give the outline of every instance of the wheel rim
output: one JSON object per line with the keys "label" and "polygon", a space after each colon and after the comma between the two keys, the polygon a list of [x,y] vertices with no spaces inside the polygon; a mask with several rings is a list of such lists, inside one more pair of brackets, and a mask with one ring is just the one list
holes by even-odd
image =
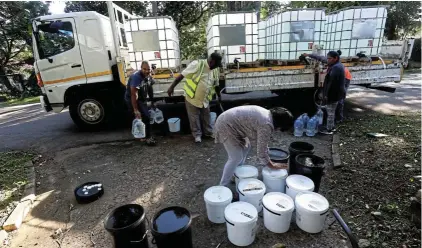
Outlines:
{"label": "wheel rim", "polygon": [[104,109],[102,105],[97,101],[92,99],[87,99],[80,103],[78,108],[78,112],[81,119],[85,122],[91,124],[96,124],[102,121],[104,117]]}

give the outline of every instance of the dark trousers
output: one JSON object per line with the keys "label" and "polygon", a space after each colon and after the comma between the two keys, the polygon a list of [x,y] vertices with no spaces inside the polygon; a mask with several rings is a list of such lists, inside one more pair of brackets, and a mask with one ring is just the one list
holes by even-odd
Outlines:
{"label": "dark trousers", "polygon": [[344,100],[345,102],[347,92],[350,85],[350,80],[346,79],[345,82],[345,93],[344,98],[339,100],[336,110],[336,115],[335,120],[338,121],[342,121],[344,117],[343,115],[344,105]]}
{"label": "dark trousers", "polygon": [[[145,125],[146,134],[146,138],[150,138],[151,136],[151,130],[150,117],[147,105],[146,103],[142,103],[138,102],[138,110],[140,111],[142,119],[142,121]],[[133,116],[135,118],[133,111],[134,112],[131,102],[126,102],[127,105],[130,112]]]}

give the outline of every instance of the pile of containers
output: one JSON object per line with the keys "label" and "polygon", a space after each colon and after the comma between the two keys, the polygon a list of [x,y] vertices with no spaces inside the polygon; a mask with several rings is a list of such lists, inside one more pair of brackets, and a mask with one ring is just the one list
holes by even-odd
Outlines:
{"label": "pile of containers", "polygon": [[175,23],[171,17],[153,17],[147,18],[132,19],[125,23],[125,31],[126,39],[129,51],[129,60],[132,68],[136,70],[140,70],[142,61],[148,61],[150,65],[155,64],[156,68],[171,69],[176,70],[180,65],[180,58],[179,37],[177,28]]}
{"label": "pile of containers", "polygon": [[226,63],[233,63],[236,58],[240,62],[255,62],[258,58],[258,25],[256,13],[252,12],[247,12],[245,13],[223,13],[217,14],[211,17],[207,25],[206,33],[207,39],[207,44],[208,56],[215,51],[224,51],[225,59]]}
{"label": "pile of containers", "polygon": [[313,117],[309,118],[309,117],[306,113],[301,115],[295,120],[294,125],[294,136],[298,137],[302,137],[304,133],[309,137],[311,137],[315,136],[318,132],[323,122],[323,111],[319,108],[317,112]]}

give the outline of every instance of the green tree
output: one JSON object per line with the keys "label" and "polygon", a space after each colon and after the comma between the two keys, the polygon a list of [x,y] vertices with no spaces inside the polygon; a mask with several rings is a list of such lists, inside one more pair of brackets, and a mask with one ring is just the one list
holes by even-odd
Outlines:
{"label": "green tree", "polygon": [[420,26],[419,16],[421,4],[420,2],[406,1],[378,1],[374,2],[366,1],[323,1],[319,2],[307,1],[292,1],[289,5],[290,7],[299,8],[307,7],[312,8],[324,7],[327,8],[327,13],[333,11],[348,7],[355,6],[389,5],[385,32],[384,34],[388,40],[394,40],[405,37],[408,35],[414,35]]}
{"label": "green tree", "polygon": [[[15,91],[7,77],[3,76],[9,71],[13,69],[17,64],[21,64],[27,60],[28,60],[31,55],[30,51],[31,39],[31,34],[29,31],[30,20],[35,17],[48,14],[48,4],[37,1],[12,1],[10,2],[3,2],[0,6],[0,82],[8,88],[12,93]],[[17,61],[18,58],[21,61]]]}
{"label": "green tree", "polygon": [[[67,1],[64,11],[67,13],[72,12],[91,11],[95,11],[103,15],[108,16],[107,5],[105,1]],[[116,1],[112,2],[130,13],[140,16],[145,16],[148,14],[147,10],[148,2],[132,1]]]}
{"label": "green tree", "polygon": [[264,1],[266,2],[262,2],[261,9],[261,19],[264,19],[271,15],[280,11],[284,8],[284,6],[281,2],[277,1]]}

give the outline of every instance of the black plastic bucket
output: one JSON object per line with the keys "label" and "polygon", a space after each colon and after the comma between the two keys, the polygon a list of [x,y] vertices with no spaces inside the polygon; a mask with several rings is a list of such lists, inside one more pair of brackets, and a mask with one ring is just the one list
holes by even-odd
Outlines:
{"label": "black plastic bucket", "polygon": [[314,147],[313,145],[306,142],[292,142],[289,147],[290,158],[289,161],[289,174],[298,174],[296,171],[296,167],[295,160],[297,155],[302,154],[313,154],[314,152]]}
{"label": "black plastic bucket", "polygon": [[289,159],[289,152],[283,150],[278,148],[269,148],[269,156],[271,161],[275,163],[287,163]]}
{"label": "black plastic bucket", "polygon": [[313,181],[315,185],[314,192],[318,192],[319,190],[320,185],[323,174],[324,176],[325,164],[325,160],[322,158],[312,154],[301,154],[297,155],[295,160],[296,166],[296,174],[299,174],[305,176],[309,178]]}
{"label": "black plastic bucket", "polygon": [[135,204],[127,204],[119,207],[115,209],[107,215],[106,220],[104,226],[107,231],[111,234],[113,238],[114,248],[147,248],[150,246],[148,244],[147,231],[145,223],[146,218],[144,209],[142,206]]}
{"label": "black plastic bucket", "polygon": [[190,212],[186,209],[178,206],[174,206],[163,209],[156,213],[152,221],[151,226],[151,232],[153,236],[153,244],[156,244],[158,248],[172,248],[176,247],[191,248],[193,247],[192,240],[191,224],[192,220]]}

